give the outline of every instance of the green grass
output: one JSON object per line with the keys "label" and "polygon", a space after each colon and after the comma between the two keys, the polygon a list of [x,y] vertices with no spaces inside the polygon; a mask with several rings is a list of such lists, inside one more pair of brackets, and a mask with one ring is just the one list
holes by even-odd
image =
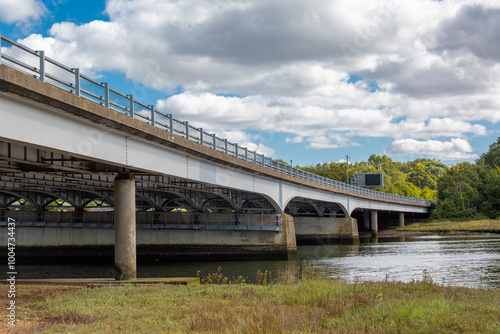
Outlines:
{"label": "green grass", "polygon": [[493,233],[500,233],[500,220],[475,220],[473,221],[465,221],[461,222],[449,221],[441,221],[421,223],[416,223],[403,227],[399,227],[395,230],[403,231],[418,232],[439,232],[443,233],[462,232],[470,232]]}
{"label": "green grass", "polygon": [[23,320],[27,323],[36,319],[37,327],[47,333],[500,333],[500,289],[475,289],[438,286],[424,273],[423,280],[406,283],[384,281],[347,284],[337,281],[320,279],[312,275],[296,282],[261,285],[237,284],[222,285],[210,284],[191,286],[127,286],[72,290],[61,295],[50,294],[45,298],[32,302],[20,310],[22,331]]}

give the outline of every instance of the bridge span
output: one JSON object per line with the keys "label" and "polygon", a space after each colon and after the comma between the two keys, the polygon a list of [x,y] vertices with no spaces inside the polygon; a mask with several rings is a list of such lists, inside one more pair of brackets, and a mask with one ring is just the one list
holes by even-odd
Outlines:
{"label": "bridge span", "polygon": [[[73,246],[114,247],[116,278],[133,278],[136,274],[136,257],[147,258],[152,247],[180,257],[183,246],[198,247],[198,252],[223,254],[230,249],[234,253],[292,256],[296,249],[296,241],[323,238],[342,238],[356,241],[358,237],[358,225],[353,216],[362,217],[363,226],[377,233],[378,212],[395,212],[401,225],[405,214],[426,214],[431,206],[429,201],[387,194],[356,187],[315,175],[244,148],[173,117],[117,91],[47,57],[40,51],[33,51],[3,36],[0,59],[0,223],[5,227],[9,219],[17,222],[20,246],[69,248]],[[4,245],[6,233],[2,233],[0,240]],[[38,253],[26,251],[35,258]]]}

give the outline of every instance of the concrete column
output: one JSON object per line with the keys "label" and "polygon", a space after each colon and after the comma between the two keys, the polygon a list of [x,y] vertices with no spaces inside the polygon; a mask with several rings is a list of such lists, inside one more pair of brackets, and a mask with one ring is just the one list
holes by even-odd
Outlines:
{"label": "concrete column", "polygon": [[377,237],[378,235],[378,218],[377,211],[371,211],[371,225],[372,235],[373,237]]}
{"label": "concrete column", "polygon": [[282,213],[281,216],[281,222],[282,230],[284,233],[284,238],[283,242],[286,246],[287,250],[287,260],[298,259],[297,249],[295,229],[294,219],[292,216]]}
{"label": "concrete column", "polygon": [[370,230],[370,214],[368,210],[365,210],[364,213],[363,221],[364,223],[364,229],[368,230],[369,228]]}
{"label": "concrete column", "polygon": [[135,181],[132,175],[128,174],[121,174],[114,180],[114,196],[115,200],[114,213],[115,243],[115,279],[119,280],[136,279],[137,275],[136,256],[136,228]]}
{"label": "concrete column", "polygon": [[405,225],[404,217],[404,213],[402,212],[400,212],[399,215],[399,225],[400,227],[404,227]]}
{"label": "concrete column", "polygon": [[359,236],[357,220],[351,217],[338,218],[336,217],[303,217],[297,216],[293,218],[295,229],[295,233],[298,243],[303,244],[316,244],[323,245],[331,243],[335,243],[345,241],[352,241],[354,244],[359,243]]}

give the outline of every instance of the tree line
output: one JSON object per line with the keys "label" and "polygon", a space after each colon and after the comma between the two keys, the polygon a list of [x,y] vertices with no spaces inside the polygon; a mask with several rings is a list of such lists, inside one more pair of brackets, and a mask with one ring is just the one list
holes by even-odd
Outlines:
{"label": "tree line", "polygon": [[342,182],[353,179],[355,173],[383,173],[384,181],[383,187],[371,188],[382,192],[431,200],[437,202],[432,212],[432,219],[500,218],[500,136],[497,141],[489,146],[488,152],[482,154],[475,163],[463,162],[450,167],[435,159],[416,159],[412,161],[404,162],[393,161],[389,156],[372,154],[367,161],[356,162],[349,165],[349,176],[347,176],[347,162],[337,162],[319,163],[315,165],[297,167],[316,174]]}

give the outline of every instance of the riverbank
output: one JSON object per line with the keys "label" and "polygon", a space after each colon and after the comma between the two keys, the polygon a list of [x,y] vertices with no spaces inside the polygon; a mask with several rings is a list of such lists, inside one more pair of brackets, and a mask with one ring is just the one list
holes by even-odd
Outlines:
{"label": "riverbank", "polygon": [[403,227],[399,227],[393,230],[395,231],[413,233],[425,233],[429,234],[438,233],[453,233],[457,234],[480,233],[500,233],[500,220],[476,220],[472,221],[455,222],[451,221],[440,221],[421,223],[416,223]]}
{"label": "riverbank", "polygon": [[[393,333],[400,332],[409,333],[434,332],[451,333],[460,332],[497,333],[500,329],[500,289],[474,289],[438,286],[424,273],[421,281],[408,283],[390,282],[370,282],[349,284],[312,277],[299,281],[264,286],[247,284],[180,286],[129,286],[94,288],[55,286],[18,286],[16,295],[18,328],[13,331],[4,318],[0,327],[1,333],[251,333],[296,333],[300,332],[323,333]],[[0,285],[2,310],[8,303],[5,285]]]}

